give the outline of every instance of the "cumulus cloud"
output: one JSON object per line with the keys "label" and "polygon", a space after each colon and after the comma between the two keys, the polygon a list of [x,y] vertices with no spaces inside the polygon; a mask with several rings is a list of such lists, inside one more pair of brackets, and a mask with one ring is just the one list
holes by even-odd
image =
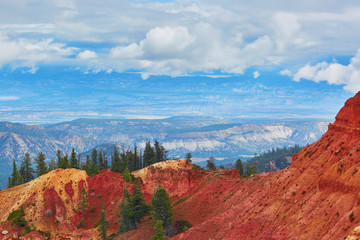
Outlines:
{"label": "cumulus cloud", "polygon": [[253,78],[256,79],[260,76],[260,73],[258,71],[254,71],[256,72],[253,72]]}
{"label": "cumulus cloud", "polygon": [[0,32],[0,67],[5,64],[12,64],[16,67],[17,66],[22,66],[31,67],[33,72],[37,70],[37,68],[33,66],[38,63],[45,63],[56,62],[73,54],[76,48],[68,47],[62,43],[56,43],[53,39],[49,39],[37,40],[21,38],[22,39],[13,39],[9,38],[6,34]]}
{"label": "cumulus cloud", "polygon": [[344,89],[348,90],[352,92],[356,92],[360,90],[360,48],[354,57],[350,61],[349,65],[344,65],[337,63],[332,63],[322,62],[312,66],[308,64],[299,69],[294,76],[294,81],[300,81],[301,79],[305,79],[312,80],[316,82],[325,81],[331,84],[340,85],[344,85]]}
{"label": "cumulus cloud", "polygon": [[78,58],[83,59],[93,59],[98,57],[96,53],[94,51],[86,50],[82,52],[80,52],[77,56]]}
{"label": "cumulus cloud", "polygon": [[285,69],[281,71],[280,72],[279,74],[283,76],[292,76],[292,72],[288,69]]}
{"label": "cumulus cloud", "polygon": [[[33,66],[39,63],[56,63],[79,66],[87,69],[94,68],[94,72],[111,70],[121,72],[129,69],[148,74],[162,74],[177,75],[200,71],[209,74],[214,72],[229,73],[243,73],[249,66],[278,65],[285,62],[296,65],[313,55],[322,56],[347,54],[357,48],[360,35],[360,2],[334,2],[325,8],[315,0],[307,0],[307,4],[296,3],[283,0],[276,0],[269,3],[258,0],[246,2],[236,2],[225,0],[221,2],[214,0],[155,2],[157,1],[120,1],[105,0],[100,2],[94,0],[82,1],[68,0],[59,2],[54,0],[31,3],[25,0],[18,0],[16,4],[8,1],[0,2],[0,49],[3,54],[0,57],[0,66],[5,64]],[[87,49],[89,43],[94,44],[91,51]],[[118,9],[122,9],[122,14],[118,14]],[[75,41],[77,47],[71,47]]]}

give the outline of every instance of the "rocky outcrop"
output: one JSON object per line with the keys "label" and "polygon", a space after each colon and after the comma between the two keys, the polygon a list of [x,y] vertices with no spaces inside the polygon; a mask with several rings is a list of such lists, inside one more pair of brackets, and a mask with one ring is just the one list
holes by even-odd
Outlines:
{"label": "rocky outcrop", "polygon": [[[315,143],[304,148],[292,157],[292,165],[280,171],[255,175],[248,178],[242,178],[236,170],[205,171],[196,169],[193,165],[187,164],[185,160],[161,162],[132,173],[134,177],[140,178],[146,200],[150,202],[152,191],[161,184],[169,193],[173,202],[174,220],[188,220],[193,227],[171,238],[176,239],[295,239],[358,239],[360,220],[360,136],[358,133],[360,113],[360,92],[354,97],[349,99],[339,113],[334,123],[329,125],[329,130]],[[23,206],[26,214],[25,218],[40,231],[50,231],[55,238],[67,237],[91,239],[98,234],[91,228],[98,219],[101,203],[104,204],[110,225],[109,233],[117,232],[117,218],[115,211],[121,198],[125,183],[121,175],[108,170],[102,171],[94,177],[88,177],[84,171],[69,169],[54,171],[26,184],[0,192],[0,221],[5,223],[0,229],[9,231],[9,234],[17,234],[17,230],[5,220],[10,212]],[[115,239],[149,239],[153,233],[153,221],[145,218],[136,229],[126,233],[119,234]],[[78,208],[82,189],[86,190],[89,205],[84,214]],[[127,187],[131,193],[132,184],[128,182]]]}

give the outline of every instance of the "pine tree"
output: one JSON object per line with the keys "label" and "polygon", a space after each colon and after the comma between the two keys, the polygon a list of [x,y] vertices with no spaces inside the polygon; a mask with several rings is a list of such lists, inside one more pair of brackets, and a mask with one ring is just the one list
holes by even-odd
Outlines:
{"label": "pine tree", "polygon": [[52,171],[58,168],[58,166],[54,159],[52,158],[51,157],[48,167],[48,172]]}
{"label": "pine tree", "polygon": [[151,240],[165,240],[165,234],[163,226],[163,221],[161,220],[157,220],[154,226],[155,233],[154,234],[151,238]]}
{"label": "pine tree", "polygon": [[45,160],[46,159],[44,154],[41,151],[34,160],[36,164],[36,173],[38,177],[42,175],[47,173],[47,168]]}
{"label": "pine tree", "polygon": [[141,169],[140,157],[138,156],[138,152],[136,144],[134,146],[134,152],[133,157],[134,167],[133,171],[140,169]]}
{"label": "pine tree", "polygon": [[165,161],[167,158],[168,151],[161,145],[160,148],[161,153],[160,160],[161,161]]}
{"label": "pine tree", "polygon": [[21,178],[19,172],[18,172],[16,164],[15,159],[13,159],[13,171],[11,175],[11,177],[9,177],[8,189],[9,188],[11,188],[16,186],[22,184]]}
{"label": "pine tree", "polygon": [[99,170],[103,170],[107,169],[107,164],[106,164],[104,156],[102,150],[100,150],[98,156],[99,166]]}
{"label": "pine tree", "polygon": [[98,235],[101,239],[106,240],[107,238],[107,227],[109,223],[106,219],[105,211],[104,209],[104,205],[105,204],[101,203],[101,209],[100,218],[98,222],[94,225],[94,228],[98,228],[97,230],[101,233]]}
{"label": "pine tree", "polygon": [[139,179],[136,179],[134,183],[133,188],[132,197],[130,201],[130,206],[132,214],[131,215],[134,220],[136,226],[140,221],[142,219],[147,215],[148,215],[150,210],[150,206],[146,204],[145,199],[144,199]]}
{"label": "pine tree", "polygon": [[114,148],[111,159],[111,170],[115,172],[120,172],[118,173],[122,172],[120,170],[120,161],[121,161],[120,159],[118,150],[116,146],[114,146]]}
{"label": "pine tree", "polygon": [[207,161],[207,166],[208,170],[216,170],[215,159],[212,155]]}
{"label": "pine tree", "polygon": [[72,168],[79,169],[79,165],[77,157],[77,155],[74,148],[73,147],[70,157],[70,167]]}
{"label": "pine tree", "polygon": [[98,154],[96,149],[95,148],[92,150],[91,157],[91,164],[93,169],[97,168],[98,166]]}
{"label": "pine tree", "polygon": [[154,193],[152,197],[152,202],[153,218],[156,220],[161,220],[163,221],[165,226],[170,225],[173,221],[173,213],[171,203],[171,201],[168,194],[164,188],[160,187],[158,187],[156,191]]}
{"label": "pine tree", "polygon": [[124,187],[123,198],[121,203],[119,207],[120,212],[119,216],[120,218],[120,232],[126,232],[130,230],[135,228],[135,224],[133,219],[132,216],[130,205],[130,196],[125,183]]}
{"label": "pine tree", "polygon": [[243,176],[244,174],[243,165],[241,160],[239,158],[236,162],[236,169],[239,170],[240,176]]}
{"label": "pine tree", "polygon": [[156,139],[154,144],[155,152],[155,162],[159,162],[162,161],[162,154],[159,143]]}
{"label": "pine tree", "polygon": [[191,163],[192,162],[191,158],[192,160],[192,155],[190,152],[186,154],[186,157],[187,163]]}
{"label": "pine tree", "polygon": [[147,140],[146,143],[143,156],[143,167],[149,166],[150,165],[154,163],[155,163],[155,152],[153,146],[152,148],[149,140]]}
{"label": "pine tree", "polygon": [[59,149],[56,154],[57,158],[57,166],[59,169],[62,164],[62,160],[63,160],[61,151]]}
{"label": "pine tree", "polygon": [[85,162],[82,166],[82,169],[85,170],[88,176],[91,176],[92,172],[90,161],[90,159],[89,155],[86,156],[86,160]]}
{"label": "pine tree", "polygon": [[89,206],[88,202],[87,201],[87,193],[85,189],[86,188],[83,188],[80,193],[81,193],[81,199],[78,205],[78,210],[82,211],[81,212],[81,216],[82,216],[80,221],[78,225],[78,227],[82,227],[85,217],[85,211]]}
{"label": "pine tree", "polygon": [[66,154],[65,156],[61,158],[59,168],[61,168],[65,169],[70,168],[70,164],[68,159],[68,155]]}
{"label": "pine tree", "polygon": [[125,169],[128,165],[128,161],[126,152],[125,151],[124,147],[123,146],[122,153],[120,155],[120,173],[123,173]]}
{"label": "pine tree", "polygon": [[31,166],[31,162],[29,153],[25,153],[25,155],[22,162],[20,166],[20,170],[19,171],[20,175],[24,182],[25,183],[26,183],[34,179],[34,177],[33,173],[35,172]]}
{"label": "pine tree", "polygon": [[131,176],[129,172],[128,168],[127,166],[122,174],[122,176],[126,183],[127,182],[131,182]]}

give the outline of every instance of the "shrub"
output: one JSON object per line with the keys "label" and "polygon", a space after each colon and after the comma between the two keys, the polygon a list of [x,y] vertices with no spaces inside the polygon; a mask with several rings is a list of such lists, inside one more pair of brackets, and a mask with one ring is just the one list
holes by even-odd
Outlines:
{"label": "shrub", "polygon": [[175,227],[178,235],[179,234],[183,232],[192,227],[191,223],[189,221],[185,220],[178,220],[177,222],[176,220]]}

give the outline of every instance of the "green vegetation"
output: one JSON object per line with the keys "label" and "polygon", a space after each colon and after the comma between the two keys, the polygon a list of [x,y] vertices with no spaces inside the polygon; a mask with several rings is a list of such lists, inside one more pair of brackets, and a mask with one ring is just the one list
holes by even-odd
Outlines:
{"label": "green vegetation", "polygon": [[81,212],[81,216],[82,216],[80,221],[78,225],[78,228],[82,227],[84,224],[85,214],[85,210],[89,207],[89,203],[87,201],[87,193],[85,189],[86,188],[83,188],[80,193],[81,193],[81,199],[78,205],[78,210],[82,211]]}
{"label": "green vegetation", "polygon": [[150,208],[145,202],[139,181],[136,179],[133,186],[133,192],[131,196],[130,195],[125,184],[124,189],[123,198],[119,207],[120,227],[120,232],[125,232],[130,230],[136,228],[139,223],[145,216],[149,214]]}
{"label": "green vegetation", "polygon": [[240,176],[244,176],[244,171],[242,162],[239,158],[236,162],[236,169],[240,171],[239,172]]}
{"label": "green vegetation", "polygon": [[122,174],[123,179],[124,177],[125,182],[131,182],[131,176],[129,172],[128,168],[127,166]]}
{"label": "green vegetation", "polygon": [[105,211],[104,209],[104,205],[102,202],[101,207],[101,209],[100,218],[98,222],[94,225],[94,228],[98,228],[96,229],[101,233],[98,235],[101,239],[105,240],[108,239],[107,234],[107,227],[109,223],[106,219]]}
{"label": "green vegetation", "polygon": [[12,224],[17,224],[19,226],[23,227],[27,225],[27,222],[24,217],[25,215],[22,205],[21,208],[19,210],[15,210],[9,214],[8,218],[7,219],[8,221],[12,221]]}
{"label": "green vegetation", "polygon": [[192,155],[190,152],[186,154],[186,157],[187,163],[191,163],[192,161]]}
{"label": "green vegetation", "polygon": [[154,234],[151,238],[151,240],[165,240],[165,232],[163,226],[163,221],[161,220],[157,220],[154,226],[155,233]]}
{"label": "green vegetation", "polygon": [[256,162],[252,164],[251,164],[248,162],[246,162],[245,166],[245,170],[244,175],[245,177],[249,177],[253,175],[258,173],[257,166]]}
{"label": "green vegetation", "polygon": [[7,219],[7,220],[12,222],[12,224],[15,224],[19,226],[20,227],[24,227],[24,234],[27,234],[35,230],[37,228],[28,226],[28,222],[26,221],[24,217],[25,215],[23,207],[21,205],[21,208],[10,213]]}
{"label": "green vegetation", "polygon": [[[30,181],[34,179],[34,175],[36,172],[36,176],[40,176],[50,171],[60,168],[65,169],[72,168],[85,170],[89,176],[95,176],[100,170],[104,170],[109,168],[108,160],[105,154],[102,150],[92,149],[91,156],[87,155],[85,163],[80,164],[80,156],[78,156],[74,148],[73,148],[70,154],[70,159],[68,154],[63,154],[60,149],[56,151],[56,161],[52,157],[47,167],[45,155],[41,152],[34,159],[36,171],[35,172],[31,166],[31,162],[30,155],[26,152],[20,167],[19,171],[14,160],[13,165],[13,172],[8,179],[8,188],[10,188]],[[121,154],[116,146],[111,154],[111,165],[110,167],[112,171],[118,172],[126,176],[126,181],[131,182],[131,176],[126,173],[128,173],[157,162],[166,160],[167,156],[167,150],[156,140],[153,148],[148,140],[147,144],[142,158],[142,152],[138,150],[138,149],[135,143],[133,151],[123,148]]]}
{"label": "green vegetation", "polygon": [[183,232],[192,227],[191,223],[189,221],[185,220],[178,220],[177,222],[176,220],[175,227],[177,231],[177,234],[179,234]]}
{"label": "green vegetation", "polygon": [[42,175],[47,173],[48,171],[48,169],[46,165],[45,159],[46,159],[44,154],[41,151],[34,160],[36,164],[35,169],[36,167],[36,173],[38,177]]}
{"label": "green vegetation", "polygon": [[119,206],[119,210],[120,224],[119,231],[122,232],[126,232],[134,228],[136,228],[135,227],[132,220],[130,205],[130,196],[125,183],[124,187],[123,198],[120,205]]}
{"label": "green vegetation", "polygon": [[[267,172],[276,170],[280,170],[290,166],[291,162],[286,158],[291,158],[293,154],[300,152],[301,148],[303,148],[298,145],[293,146],[295,147],[290,147],[278,148],[270,150],[269,151],[253,158],[249,160],[249,164],[253,164],[256,163],[257,165],[258,170],[262,172]],[[274,163],[274,165],[269,165],[270,161]],[[275,168],[273,167],[275,164]]]}
{"label": "green vegetation", "polygon": [[215,159],[212,155],[207,161],[206,169],[207,168],[209,170],[216,170]]}
{"label": "green vegetation", "polygon": [[164,225],[168,225],[172,224],[173,220],[173,209],[172,211],[171,201],[168,194],[165,189],[160,186],[159,186],[155,192],[153,193],[152,200],[152,217],[156,220],[162,220]]}
{"label": "green vegetation", "polygon": [[73,168],[79,169],[79,163],[77,157],[77,155],[74,148],[73,147],[70,157],[70,167]]}
{"label": "green vegetation", "polygon": [[23,180],[25,184],[26,183],[34,179],[34,172],[35,172],[31,166],[31,162],[29,153],[25,153],[25,155],[21,164],[20,167],[19,174],[20,172],[20,176]]}
{"label": "green vegetation", "polygon": [[146,143],[143,156],[143,167],[149,166],[149,165],[166,160],[167,156],[167,152],[165,148],[164,147],[159,145],[158,141],[155,141],[154,146],[153,148],[149,140],[147,140]]}
{"label": "green vegetation", "polygon": [[8,184],[8,188],[11,188],[15,186],[19,185],[23,183],[23,180],[20,175],[17,169],[16,163],[14,158],[13,160],[13,171],[11,175],[12,176],[8,178],[9,180]]}

